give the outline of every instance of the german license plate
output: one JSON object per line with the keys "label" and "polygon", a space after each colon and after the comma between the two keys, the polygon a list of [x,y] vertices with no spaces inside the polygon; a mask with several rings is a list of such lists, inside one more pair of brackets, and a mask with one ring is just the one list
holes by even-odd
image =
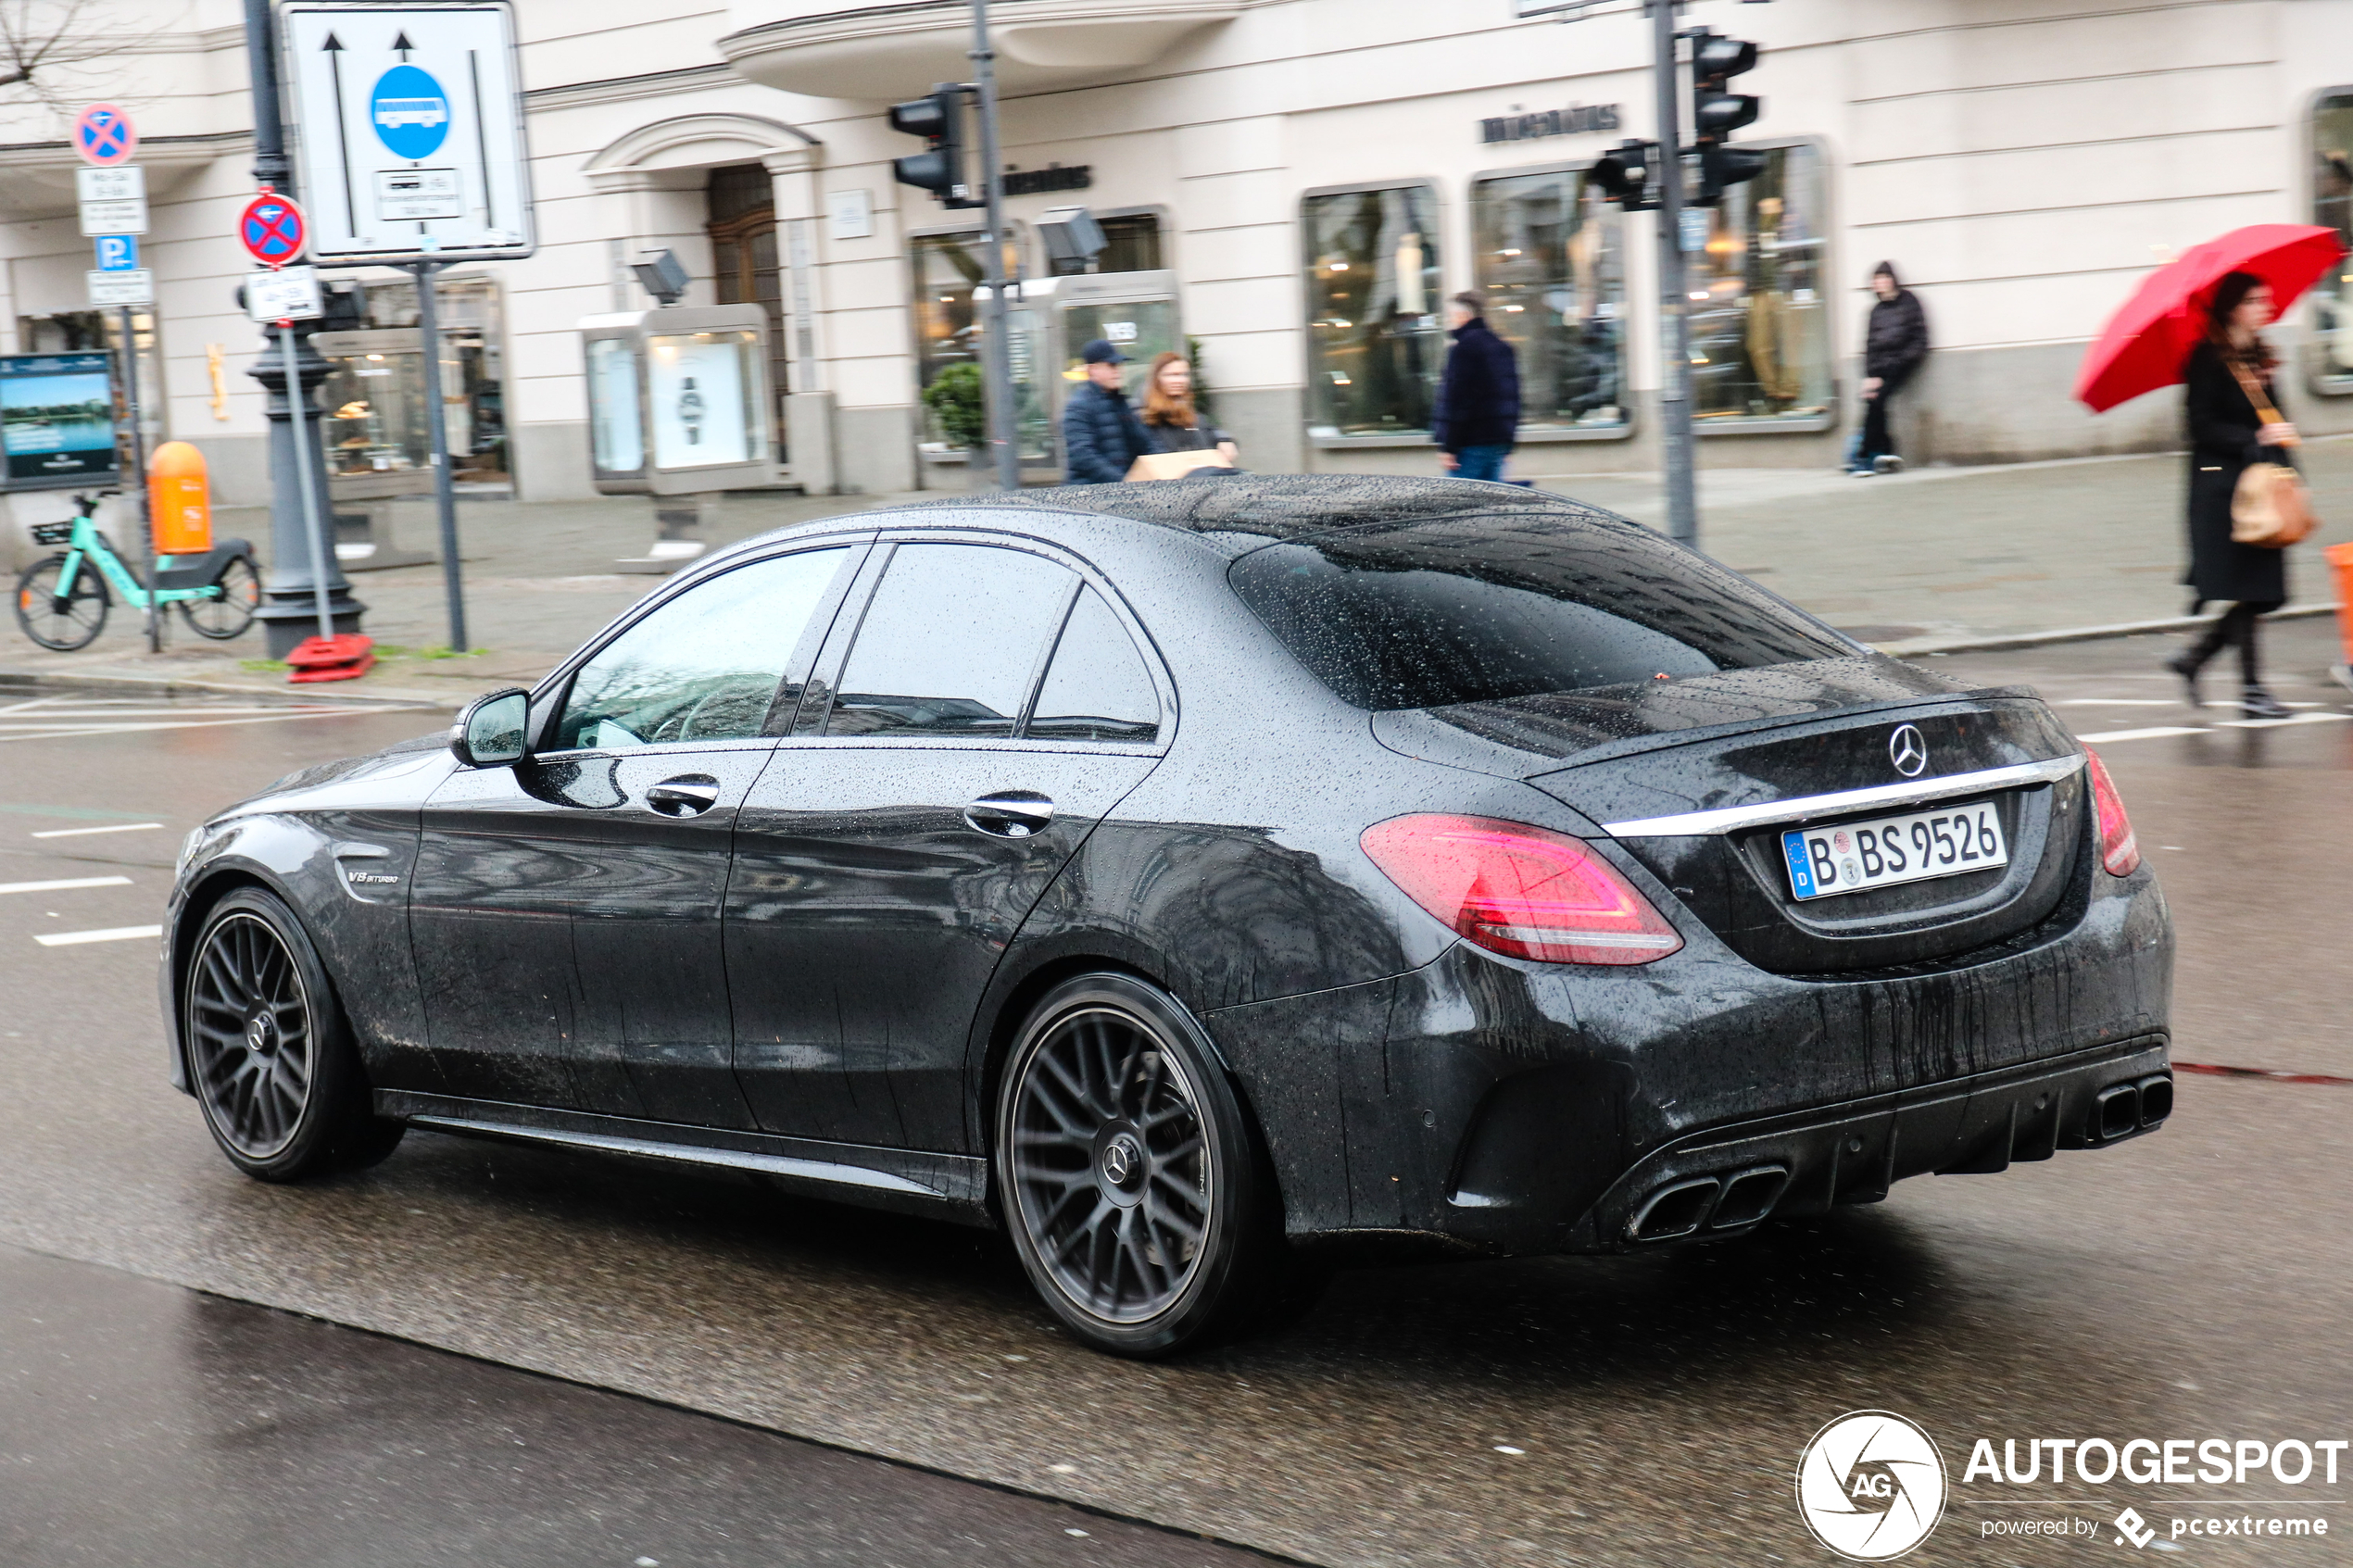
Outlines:
{"label": "german license plate", "polygon": [[1800,900],[1849,893],[2007,865],[2009,858],[1994,803],[1983,801],[1829,827],[1785,831],[1780,838],[1794,896]]}

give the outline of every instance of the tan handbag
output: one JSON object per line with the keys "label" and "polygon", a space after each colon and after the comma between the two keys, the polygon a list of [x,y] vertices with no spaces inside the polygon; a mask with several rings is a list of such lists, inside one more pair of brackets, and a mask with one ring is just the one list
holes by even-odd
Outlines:
{"label": "tan handbag", "polygon": [[[2267,548],[2284,548],[2300,542],[2314,533],[2316,521],[2303,478],[2291,464],[2257,460],[2246,465],[2236,483],[2232,504],[2232,538],[2234,543]],[[2233,358],[2229,364],[2262,422],[2281,422],[2281,417],[2265,394],[2259,381]]]}
{"label": "tan handbag", "polygon": [[1213,448],[1143,455],[1136,458],[1125,476],[1126,482],[1172,480],[1202,468],[1230,469],[1233,465],[1222,452]]}

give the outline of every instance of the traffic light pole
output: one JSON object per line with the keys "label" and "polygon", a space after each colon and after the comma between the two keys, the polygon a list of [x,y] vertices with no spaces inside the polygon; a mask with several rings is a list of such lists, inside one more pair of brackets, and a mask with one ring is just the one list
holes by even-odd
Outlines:
{"label": "traffic light pole", "polygon": [[1013,270],[1008,264],[1003,209],[1003,182],[998,134],[998,105],[986,0],[973,0],[974,45],[968,55],[974,65],[980,130],[981,182],[986,208],[985,258],[988,292],[982,336],[987,390],[988,435],[998,488],[1010,493],[1020,489],[1020,469],[1008,330],[1007,287]]}
{"label": "traffic light pole", "polygon": [[1681,228],[1684,201],[1684,166],[1680,152],[1680,103],[1676,21],[1677,0],[1650,0],[1655,37],[1659,155],[1659,229],[1658,263],[1662,365],[1660,392],[1661,440],[1669,537],[1680,544],[1696,546],[1698,535],[1691,398],[1688,305],[1683,259]]}

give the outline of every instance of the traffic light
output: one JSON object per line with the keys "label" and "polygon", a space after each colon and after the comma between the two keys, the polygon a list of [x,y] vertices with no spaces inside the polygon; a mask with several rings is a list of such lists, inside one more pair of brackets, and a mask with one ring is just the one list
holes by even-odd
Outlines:
{"label": "traffic light", "polygon": [[1607,199],[1617,202],[1628,212],[1652,209],[1658,204],[1649,195],[1649,183],[1658,166],[1656,143],[1628,139],[1592,166],[1588,176]]}
{"label": "traffic light", "polygon": [[891,129],[925,139],[926,151],[894,159],[894,172],[897,182],[930,191],[948,208],[979,207],[986,203],[975,196],[966,176],[963,123],[964,99],[969,90],[959,83],[937,84],[925,98],[893,105],[887,115]]}
{"label": "traffic light", "polygon": [[1762,153],[1730,148],[1724,144],[1732,132],[1755,122],[1762,106],[1759,97],[1728,91],[1730,79],[1754,69],[1759,56],[1756,44],[1703,31],[1692,37],[1692,115],[1701,174],[1698,206],[1717,206],[1726,187],[1757,178],[1767,165]]}

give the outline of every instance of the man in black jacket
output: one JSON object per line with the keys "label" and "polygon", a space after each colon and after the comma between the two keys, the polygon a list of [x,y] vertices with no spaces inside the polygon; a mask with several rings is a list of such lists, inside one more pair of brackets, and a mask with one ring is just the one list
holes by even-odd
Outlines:
{"label": "man in black jacket", "polygon": [[1865,404],[1865,422],[1848,470],[1857,478],[1899,470],[1903,462],[1894,450],[1887,420],[1890,400],[1919,369],[1930,347],[1924,311],[1917,295],[1901,284],[1892,263],[1882,261],[1869,280],[1878,298],[1868,318],[1861,395]]}
{"label": "man in black jacket", "polygon": [[1491,331],[1483,320],[1483,296],[1467,291],[1453,297],[1448,308],[1453,344],[1447,355],[1433,424],[1433,434],[1447,467],[1458,478],[1500,481],[1505,458],[1515,444],[1520,410],[1520,388],[1515,356],[1509,345]]}
{"label": "man in black jacket", "polygon": [[1088,380],[1074,390],[1063,407],[1062,425],[1066,483],[1120,483],[1136,458],[1159,450],[1126,395],[1120,366],[1128,361],[1110,341],[1100,339],[1088,343],[1080,352]]}

